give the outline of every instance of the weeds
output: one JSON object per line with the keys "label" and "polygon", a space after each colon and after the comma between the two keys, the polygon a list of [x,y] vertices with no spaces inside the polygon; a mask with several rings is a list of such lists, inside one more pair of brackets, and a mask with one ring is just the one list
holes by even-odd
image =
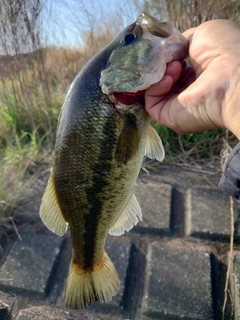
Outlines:
{"label": "weeds", "polygon": [[225,135],[225,131],[220,129],[213,130],[209,130],[201,133],[202,134],[196,133],[179,135],[173,131],[153,121],[152,124],[156,130],[163,141],[164,146],[167,158],[175,159],[180,153],[184,155],[195,157],[195,159],[202,158],[208,159],[215,155],[219,153],[222,147],[222,139]]}
{"label": "weeds", "polygon": [[[27,172],[31,172],[36,163],[40,163],[46,153],[51,153],[55,139],[55,134],[57,123],[57,119],[60,107],[62,103],[59,96],[51,94],[51,104],[45,105],[38,88],[34,89],[31,99],[25,101],[16,99],[16,88],[21,88],[18,77],[8,83],[8,89],[5,81],[5,90],[0,99],[0,167],[0,214],[5,216],[13,213],[18,203],[24,195],[23,178]],[[14,86],[15,91],[11,90]],[[11,82],[12,86],[9,85]]]}

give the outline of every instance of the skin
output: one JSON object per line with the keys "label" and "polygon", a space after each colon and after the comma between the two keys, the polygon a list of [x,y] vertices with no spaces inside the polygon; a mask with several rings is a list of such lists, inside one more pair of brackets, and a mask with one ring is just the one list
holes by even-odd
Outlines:
{"label": "skin", "polygon": [[205,130],[219,128],[225,128],[231,130],[240,140],[240,26],[232,21],[224,20],[213,20],[204,23],[195,28],[187,30],[182,34],[188,39],[189,45],[189,58],[191,66],[187,66],[185,62],[174,61],[168,65],[164,77],[161,81],[147,89],[145,93],[145,107],[147,112],[159,123],[172,129],[180,134],[196,132],[201,132]]}

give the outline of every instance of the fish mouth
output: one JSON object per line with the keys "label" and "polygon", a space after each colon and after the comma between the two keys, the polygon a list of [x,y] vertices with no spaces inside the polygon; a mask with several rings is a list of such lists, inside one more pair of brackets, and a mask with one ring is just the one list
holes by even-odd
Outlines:
{"label": "fish mouth", "polygon": [[144,102],[144,96],[145,90],[140,90],[136,92],[115,92],[114,95],[117,100],[121,103],[125,105],[132,105],[138,102]]}
{"label": "fish mouth", "polygon": [[[114,92],[113,94],[116,99],[116,100],[125,105],[132,105],[136,103],[142,103],[144,102],[144,98],[145,90],[138,90],[140,91],[132,92]],[[176,61],[179,61],[182,65],[184,61],[184,59],[180,59]],[[169,63],[167,63],[167,65],[168,67]],[[150,85],[149,86],[150,88]]]}

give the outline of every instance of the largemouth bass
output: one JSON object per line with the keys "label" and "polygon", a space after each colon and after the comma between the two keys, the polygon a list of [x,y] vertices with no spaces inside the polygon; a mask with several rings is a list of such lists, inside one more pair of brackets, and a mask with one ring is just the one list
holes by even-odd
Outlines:
{"label": "largemouth bass", "polygon": [[187,41],[169,22],[162,23],[150,16],[142,13],[135,22],[129,26],[105,48],[90,60],[76,77],[71,86],[60,113],[53,166],[47,187],[44,193],[40,210],[40,216],[48,228],[60,236],[66,232],[69,224],[72,242],[72,257],[65,296],[66,305],[73,308],[83,308],[95,301],[106,302],[111,300],[118,290],[120,282],[116,269],[104,249],[108,234],[120,235],[129,230],[142,218],[141,209],[132,190],[138,176],[144,156],[161,161],[164,157],[164,151],[161,140],[150,124],[150,118],[144,108],[144,90],[161,79],[168,63],[173,60],[184,59],[187,55]]}

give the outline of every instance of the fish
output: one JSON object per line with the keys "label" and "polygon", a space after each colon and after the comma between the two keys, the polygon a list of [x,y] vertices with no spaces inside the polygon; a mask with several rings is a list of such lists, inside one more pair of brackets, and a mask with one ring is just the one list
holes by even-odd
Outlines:
{"label": "fish", "polygon": [[133,190],[145,156],[162,162],[165,155],[162,140],[150,124],[151,119],[144,107],[144,90],[161,79],[166,69],[166,65],[173,60],[183,60],[187,55],[188,50],[187,41],[177,29],[169,22],[161,22],[145,13],[141,13],[135,22],[127,27],[108,45],[87,62],[72,82],[59,116],[53,163],[49,179],[40,205],[40,216],[45,225],[58,236],[64,236],[69,226],[72,243],[72,258],[65,293],[65,303],[68,308],[82,309],[96,302],[108,302],[118,293],[120,280],[114,265],[104,249],[108,234],[118,236],[132,229],[142,218],[141,209]]}

